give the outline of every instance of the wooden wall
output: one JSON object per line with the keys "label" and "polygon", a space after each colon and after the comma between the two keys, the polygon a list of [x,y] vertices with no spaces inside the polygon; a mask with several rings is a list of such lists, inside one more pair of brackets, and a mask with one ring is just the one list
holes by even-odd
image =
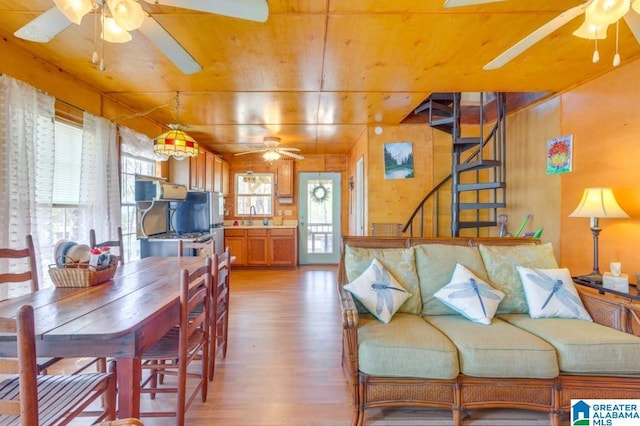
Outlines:
{"label": "wooden wall", "polygon": [[592,235],[589,228],[589,219],[567,217],[577,206],[585,187],[599,186],[612,188],[619,204],[629,215],[631,219],[600,219],[601,232],[599,241],[600,257],[600,268],[602,272],[609,270],[609,261],[621,261],[624,273],[640,272],[640,253],[635,243],[640,241],[640,191],[638,187],[640,180],[640,78],[640,61],[637,60],[562,95],[561,100],[561,124],[562,134],[573,134],[574,142],[573,172],[561,175],[561,198],[560,223],[561,227],[560,252],[561,262],[577,275],[590,272],[592,264]]}
{"label": "wooden wall", "polygon": [[507,229],[514,234],[527,214],[533,214],[523,232],[532,232],[544,226],[542,237],[543,242],[551,242],[558,255],[560,242],[561,175],[550,175],[546,173],[546,148],[547,140],[561,135],[560,126],[560,98],[556,97],[541,104],[527,108],[509,116],[507,120],[507,208],[500,211],[508,215]]}
{"label": "wooden wall", "polygon": [[[368,200],[367,213],[367,236],[370,232],[372,223],[399,223],[404,224],[412,210],[433,185],[434,167],[433,130],[426,125],[382,126],[383,133],[377,136],[370,126],[368,137],[368,155],[365,161],[367,165],[367,187],[366,191]],[[414,177],[405,179],[385,179],[384,172],[384,161],[383,148],[384,144],[394,142],[412,142],[414,159]]]}
{"label": "wooden wall", "polygon": [[0,72],[37,88],[73,106],[97,116],[101,116],[141,133],[154,137],[165,131],[162,125],[143,117],[132,117],[133,111],[77,79],[73,76],[16,48],[5,40],[0,40],[0,48],[2,52],[2,61],[0,61]]}

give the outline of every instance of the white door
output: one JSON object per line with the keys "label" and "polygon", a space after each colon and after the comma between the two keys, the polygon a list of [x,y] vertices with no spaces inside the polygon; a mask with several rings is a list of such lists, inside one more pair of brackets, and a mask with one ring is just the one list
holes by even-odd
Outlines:
{"label": "white door", "polygon": [[340,255],[341,209],[341,173],[303,173],[299,173],[299,204],[298,208],[299,214],[299,264],[338,264]]}

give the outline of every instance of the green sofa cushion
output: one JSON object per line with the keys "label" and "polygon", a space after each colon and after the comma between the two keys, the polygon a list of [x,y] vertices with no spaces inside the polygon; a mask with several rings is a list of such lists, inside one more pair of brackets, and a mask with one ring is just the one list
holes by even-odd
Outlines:
{"label": "green sofa cushion", "polygon": [[[402,312],[416,314],[420,314],[421,306],[420,288],[416,271],[414,250],[411,248],[375,249],[345,246],[345,268],[346,276],[349,282],[353,281],[357,278],[370,266],[372,259],[377,259],[393,276],[404,289],[412,295],[400,307],[398,312]],[[359,310],[359,312],[366,312],[366,310]]]}
{"label": "green sofa cushion", "polygon": [[454,344],[458,350],[460,369],[463,374],[476,377],[529,378],[551,379],[559,375],[558,363],[555,349],[548,343],[536,336],[495,317],[490,325],[485,325],[473,322],[459,315],[441,316],[428,316],[424,318],[445,334]]}
{"label": "green sofa cushion", "polygon": [[547,341],[556,349],[561,372],[580,374],[640,374],[640,337],[629,334],[597,323],[578,319],[556,318],[540,318],[532,319],[528,315],[518,314],[504,314],[500,318]]}
{"label": "green sofa cushion", "polygon": [[457,313],[435,297],[435,293],[450,282],[453,273],[458,263],[464,266],[480,279],[489,282],[478,248],[474,247],[439,244],[425,244],[415,246],[416,265],[422,299],[422,315],[453,315]]}
{"label": "green sofa cushion", "polygon": [[521,281],[516,267],[521,266],[529,268],[558,268],[552,245],[549,243],[537,245],[535,244],[510,246],[492,246],[480,245],[479,249],[488,275],[489,283],[495,288],[504,292],[505,296],[498,307],[497,314],[506,313],[527,313],[528,309]]}
{"label": "green sofa cushion", "polygon": [[358,330],[359,354],[359,367],[360,371],[367,374],[392,377],[411,377],[435,379],[453,379],[459,375],[457,350],[448,338],[417,315],[402,313],[397,313],[389,324],[381,323],[368,314],[360,316]]}

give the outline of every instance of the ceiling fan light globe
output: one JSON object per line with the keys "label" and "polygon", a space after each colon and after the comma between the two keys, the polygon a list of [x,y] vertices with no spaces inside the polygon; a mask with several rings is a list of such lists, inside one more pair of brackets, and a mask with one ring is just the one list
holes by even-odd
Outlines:
{"label": "ceiling fan light globe", "polygon": [[114,18],[109,17],[105,17],[103,21],[103,26],[101,34],[101,38],[106,41],[114,43],[125,43],[132,40],[132,36],[128,31],[121,27],[117,24]]}
{"label": "ceiling fan light globe", "polygon": [[145,14],[140,4],[133,0],[107,0],[107,4],[112,16],[120,27],[128,31],[136,30],[141,27],[145,16]]}
{"label": "ceiling fan light globe", "polygon": [[601,39],[599,40],[606,39],[607,33],[608,25],[600,26],[595,26],[589,23],[585,20],[581,26],[575,31],[572,34],[577,37],[590,40]]}
{"label": "ceiling fan light globe", "polygon": [[275,151],[266,151],[263,155],[263,159],[267,161],[274,161],[280,159],[280,157],[281,157],[279,153]]}
{"label": "ceiling fan light globe", "polygon": [[623,17],[629,10],[631,5],[631,0],[593,0],[587,7],[585,11],[585,20],[595,26],[600,26],[613,24]]}
{"label": "ceiling fan light globe", "polygon": [[60,10],[68,19],[74,23],[79,25],[82,19],[86,14],[90,12],[92,8],[92,4],[91,0],[54,0],[54,2]]}

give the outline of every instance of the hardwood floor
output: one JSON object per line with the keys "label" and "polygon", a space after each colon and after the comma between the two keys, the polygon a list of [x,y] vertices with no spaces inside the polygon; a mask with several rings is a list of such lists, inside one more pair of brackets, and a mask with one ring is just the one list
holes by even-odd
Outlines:
{"label": "hardwood floor", "polygon": [[[187,413],[186,425],[273,425],[350,426],[352,410],[349,393],[340,363],[341,341],[341,318],[335,291],[337,267],[333,266],[310,266],[282,269],[232,269],[228,357],[217,361],[214,381],[211,385],[206,403],[196,399]],[[365,425],[452,425],[452,419],[450,411],[400,408],[367,411]],[[510,426],[521,425],[549,425],[548,415],[541,413],[512,410],[483,410],[465,419],[464,425]],[[174,425],[176,420],[143,418],[145,425]],[[162,399],[174,397],[160,395],[153,403],[159,406],[170,403]],[[143,394],[143,410],[150,407],[147,396]]]}

